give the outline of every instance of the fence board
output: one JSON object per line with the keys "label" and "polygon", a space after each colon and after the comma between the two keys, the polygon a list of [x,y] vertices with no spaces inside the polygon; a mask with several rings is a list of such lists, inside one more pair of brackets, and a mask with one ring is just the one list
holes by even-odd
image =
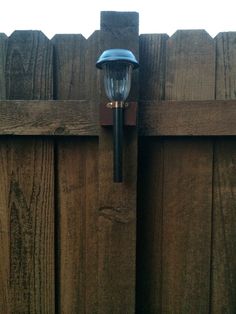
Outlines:
{"label": "fence board", "polygon": [[[81,139],[77,138],[61,139],[57,139],[57,165],[58,217],[57,234],[58,238],[57,251],[58,258],[57,265],[58,270],[57,273],[58,290],[57,307],[59,313],[98,313],[98,308],[97,304],[98,284],[97,279],[98,275],[97,230],[98,164],[98,142],[96,138],[88,138]],[[55,98],[60,99],[77,99],[89,95],[85,95],[84,84],[85,79],[83,75],[79,76],[76,84],[71,84],[71,65],[77,71],[81,70],[88,75],[89,70],[85,61],[85,56],[97,50],[96,39],[99,33],[96,33],[93,37],[86,42],[82,36],[60,35],[55,36],[53,40],[56,57],[55,67],[56,71],[56,82],[57,84]],[[92,61],[93,66],[92,71],[96,73],[95,64],[96,59]],[[87,102],[88,106],[94,106],[94,104]],[[95,89],[95,93],[100,91]]]}
{"label": "fence board", "polygon": [[[55,47],[54,52],[54,62],[56,65],[54,69],[54,73],[55,77],[54,82],[54,90],[55,98],[60,99],[86,99],[85,86],[85,62],[86,40],[82,35],[78,34],[78,35],[71,34],[65,35],[67,36],[58,34],[53,37],[52,41]],[[64,53],[57,53],[62,51]],[[71,49],[67,49],[68,46]]]}
{"label": "fence board", "polygon": [[[1,234],[5,234],[4,245],[6,255],[1,255],[1,264],[6,266],[7,281],[1,284],[7,284],[9,312],[14,313],[32,313],[47,312],[54,313],[54,228],[53,167],[53,142],[48,139],[35,139],[31,137],[26,139],[20,138],[0,138],[0,151],[1,159],[0,166],[2,175],[0,179],[1,192],[0,196],[1,212],[1,219],[3,218],[4,228]],[[19,98],[24,99],[37,99],[50,97],[52,93],[52,72],[52,49],[47,38],[40,32],[14,32],[8,40],[6,71],[7,97],[11,99]]]}
{"label": "fence board", "polygon": [[199,312],[206,313],[209,307],[210,265],[211,224],[212,160],[212,145],[210,141],[198,139],[174,139],[165,142],[164,149],[164,171],[163,194],[163,249],[162,272],[162,313],[172,312],[183,313]]}
{"label": "fence board", "polygon": [[[137,296],[136,309],[137,313],[161,313],[161,297],[162,247],[162,222],[163,168],[163,141],[153,137],[154,138],[139,137],[138,188],[138,196],[137,253]],[[166,46],[167,35],[143,35],[140,39],[140,86],[141,90],[140,99],[163,99],[165,91],[164,80],[165,82]],[[144,106],[142,101],[139,105],[141,111],[149,108],[149,103],[144,104]],[[142,113],[138,115],[140,123],[142,123],[143,116]],[[146,83],[150,73],[151,78],[147,86]]]}
{"label": "fence board", "polygon": [[164,153],[163,144],[163,140],[152,137],[148,138],[142,138],[139,145],[139,160],[138,193],[138,222],[137,226],[138,230],[137,237],[137,294],[136,309],[137,313],[163,313],[161,312],[162,260],[162,214],[163,178]]}
{"label": "fence board", "polygon": [[[9,262],[9,258],[10,254],[9,250],[10,246],[9,227],[9,217],[6,208],[8,208],[7,202],[7,191],[4,189],[5,185],[1,186],[0,209],[0,249],[1,253],[0,260],[0,312],[10,314],[10,292],[9,279],[10,275]],[[6,95],[5,76],[6,50],[6,46],[7,36],[1,33],[0,36],[0,100],[5,99]],[[6,165],[1,161],[0,163],[2,180],[0,182],[5,184],[5,180],[7,180]]]}
{"label": "fence board", "polygon": [[[236,180],[236,144],[235,139],[222,139],[215,142],[214,159],[214,192],[213,197],[214,201],[213,212],[212,269],[211,313],[234,313],[236,309],[235,292],[236,294],[236,277],[235,273],[236,265],[236,258],[235,249],[236,233],[235,229],[236,219],[235,212],[236,200],[236,188],[235,184]],[[217,69],[216,74],[216,99],[235,99],[236,83],[235,77],[236,71],[236,32],[230,33],[221,33],[216,38],[217,59],[216,62]]]}
{"label": "fence board", "polygon": [[[124,131],[124,147],[123,170],[124,182],[119,184],[113,182],[112,145],[112,134],[111,130],[101,129],[99,141],[99,235],[99,313],[134,313],[135,309],[135,273],[136,241],[136,193],[137,171],[137,136],[135,128]],[[101,19],[101,49],[120,48],[130,49],[138,58],[138,14],[134,12],[102,12]],[[137,77],[137,73],[133,77],[130,99],[137,100],[138,92]],[[101,101],[106,102],[107,100],[102,87]]]}
{"label": "fence board", "polygon": [[[162,312],[168,312],[188,313],[195,312],[208,312],[209,308],[211,237],[212,181],[212,143],[207,141],[191,140],[166,140],[164,151],[163,214],[163,250],[162,273]],[[166,99],[187,100],[213,99],[215,91],[214,87],[215,69],[215,57],[214,42],[205,31],[178,31],[168,40],[167,53]]]}
{"label": "fence board", "polygon": [[214,201],[213,205],[213,231],[212,264],[212,270],[211,313],[234,313],[236,309],[235,292],[236,288],[235,271],[236,267],[235,248],[235,240],[236,236],[235,227],[236,214],[235,216],[236,198],[236,188],[235,184],[236,172],[236,143],[235,139],[222,139],[217,141],[215,145],[214,168],[214,192],[213,197]]}
{"label": "fence board", "polygon": [[71,135],[88,136],[97,136],[99,132],[99,120],[98,113],[92,109],[97,105],[97,103],[85,100],[77,101],[39,101],[41,100],[33,101],[12,101],[0,101],[0,135],[63,135],[67,136]]}
{"label": "fence board", "polygon": [[1,33],[0,34],[0,100],[4,100],[6,97],[6,90],[5,77],[5,73],[6,55],[6,51],[7,37],[5,34]]}
{"label": "fence board", "polygon": [[185,101],[161,101],[155,100],[153,101],[142,101],[139,105],[140,108],[139,113],[139,134],[146,136],[219,136],[236,135],[236,100],[227,100]]}
{"label": "fence board", "polygon": [[[140,77],[140,88],[139,97],[141,101],[148,100],[160,100],[164,99],[165,95],[165,69],[166,63],[162,61],[165,60],[166,50],[166,42],[169,36],[165,34],[145,34],[139,36],[140,62],[140,71],[139,69]],[[140,114],[140,118],[142,118],[142,114]],[[142,109],[142,104],[139,108]],[[158,81],[156,83],[157,77]]]}
{"label": "fence board", "polygon": [[60,210],[59,217],[59,243],[60,261],[59,265],[60,277],[60,295],[60,304],[59,313],[97,313],[97,243],[96,239],[97,235],[97,216],[96,212],[97,198],[97,140],[94,138],[89,140],[86,138],[80,139],[70,138],[66,140],[61,139],[58,148],[59,181],[58,182],[59,201],[58,205]]}
{"label": "fence board", "polygon": [[46,38],[42,32],[38,31],[33,32],[25,31],[16,31],[9,37],[8,44],[6,67],[6,87],[7,99],[52,99],[53,94],[52,67],[52,47],[50,41]]}

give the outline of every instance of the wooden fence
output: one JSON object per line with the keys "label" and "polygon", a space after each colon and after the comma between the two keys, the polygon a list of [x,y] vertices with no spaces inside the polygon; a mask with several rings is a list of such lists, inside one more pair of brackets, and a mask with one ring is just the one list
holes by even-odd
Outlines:
{"label": "wooden fence", "polygon": [[[106,314],[151,313],[236,313],[236,307],[236,138],[236,32],[222,33],[213,39],[204,30],[178,31],[170,38],[164,34],[138,35],[138,13],[101,12],[101,30],[95,32],[86,40],[82,35],[57,35],[50,41],[40,31],[16,31],[10,37],[0,34],[0,249],[0,314],[22,313]],[[139,73],[134,74],[130,100],[139,100],[139,126],[125,129],[124,158],[124,184],[112,183],[112,142],[111,129],[99,126],[99,103],[106,102],[101,74],[95,67],[95,62],[102,51],[109,48],[124,48],[132,50],[141,63]]]}

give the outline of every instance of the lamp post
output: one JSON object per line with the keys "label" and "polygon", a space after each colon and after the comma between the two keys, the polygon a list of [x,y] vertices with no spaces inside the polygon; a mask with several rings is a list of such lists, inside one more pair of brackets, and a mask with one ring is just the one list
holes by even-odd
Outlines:
{"label": "lamp post", "polygon": [[122,149],[123,135],[123,111],[127,105],[125,102],[129,94],[131,86],[131,82],[132,70],[138,68],[139,65],[135,57],[131,51],[123,49],[111,49],[103,52],[99,58],[96,64],[97,68],[104,70],[104,81],[105,91],[108,98],[111,102],[106,105],[113,110],[113,170],[113,174],[114,182],[123,182],[122,169],[122,165],[123,153]]}

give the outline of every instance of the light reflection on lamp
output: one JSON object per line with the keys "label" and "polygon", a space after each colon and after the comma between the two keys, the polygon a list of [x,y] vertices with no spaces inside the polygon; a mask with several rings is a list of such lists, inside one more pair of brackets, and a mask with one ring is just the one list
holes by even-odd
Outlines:
{"label": "light reflection on lamp", "polygon": [[135,57],[131,51],[123,49],[111,49],[103,52],[99,58],[96,64],[97,68],[104,70],[104,81],[105,91],[108,98],[111,102],[107,105],[113,109],[113,143],[114,151],[113,158],[114,178],[114,182],[123,182],[122,169],[122,153],[123,131],[123,110],[125,106],[125,102],[129,94],[131,86],[131,82],[132,70],[138,68],[139,65]]}

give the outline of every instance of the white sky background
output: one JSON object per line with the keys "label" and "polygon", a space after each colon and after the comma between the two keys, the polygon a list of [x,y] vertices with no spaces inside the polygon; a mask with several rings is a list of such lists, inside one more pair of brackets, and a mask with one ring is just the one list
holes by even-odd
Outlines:
{"label": "white sky background", "polygon": [[2,0],[0,8],[0,31],[9,36],[15,30],[41,30],[50,40],[55,34],[62,33],[82,33],[86,38],[90,36],[93,31],[100,28],[100,11],[135,11],[139,12],[140,20],[140,34],[145,33],[166,33],[171,36],[178,29],[204,29],[213,37],[222,31],[236,31],[236,0],[164,0],[160,1],[150,0],[92,0],[7,0]]}

